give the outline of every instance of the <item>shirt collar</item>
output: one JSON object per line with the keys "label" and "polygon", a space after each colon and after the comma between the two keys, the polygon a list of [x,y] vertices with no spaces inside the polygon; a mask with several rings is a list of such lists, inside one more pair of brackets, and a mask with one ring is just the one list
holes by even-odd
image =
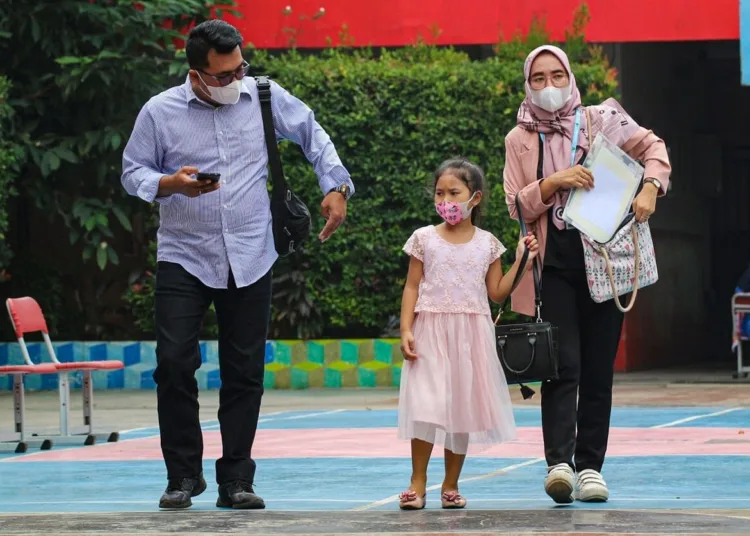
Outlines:
{"label": "shirt collar", "polygon": [[[198,97],[195,93],[192,86],[189,75],[187,75],[184,86],[185,92],[186,100],[188,104],[193,101],[196,101],[205,105],[210,106],[210,105]],[[240,99],[242,99],[244,94],[248,98],[252,100],[253,99],[245,81],[250,77],[246,76],[240,81],[242,82],[240,92]]]}

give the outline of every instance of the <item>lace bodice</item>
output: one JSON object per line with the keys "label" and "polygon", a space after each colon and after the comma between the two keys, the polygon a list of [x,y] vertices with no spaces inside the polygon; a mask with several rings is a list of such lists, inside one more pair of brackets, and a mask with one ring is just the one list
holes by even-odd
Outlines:
{"label": "lace bodice", "polygon": [[424,275],[419,287],[419,295],[414,312],[455,313],[491,315],[486,285],[486,277],[489,266],[507,250],[499,240],[490,233],[478,228],[470,241],[463,244],[452,244],[440,237],[434,225],[417,229],[411,236],[403,248],[404,252],[424,263]]}

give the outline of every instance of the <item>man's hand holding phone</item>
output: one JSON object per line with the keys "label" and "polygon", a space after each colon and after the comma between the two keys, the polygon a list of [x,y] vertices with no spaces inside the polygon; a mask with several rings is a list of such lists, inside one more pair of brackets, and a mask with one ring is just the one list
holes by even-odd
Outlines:
{"label": "man's hand holding phone", "polygon": [[216,173],[200,173],[197,168],[190,166],[184,166],[174,174],[162,177],[159,184],[158,197],[165,197],[175,194],[181,194],[192,198],[212,192],[216,190],[220,187],[220,174]]}

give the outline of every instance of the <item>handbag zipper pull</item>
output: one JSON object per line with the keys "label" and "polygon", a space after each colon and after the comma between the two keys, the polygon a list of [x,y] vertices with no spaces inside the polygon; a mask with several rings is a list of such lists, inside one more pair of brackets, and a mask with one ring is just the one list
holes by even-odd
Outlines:
{"label": "handbag zipper pull", "polygon": [[523,399],[526,400],[532,398],[535,393],[535,391],[529,387],[524,384],[520,384],[521,389],[520,389]]}

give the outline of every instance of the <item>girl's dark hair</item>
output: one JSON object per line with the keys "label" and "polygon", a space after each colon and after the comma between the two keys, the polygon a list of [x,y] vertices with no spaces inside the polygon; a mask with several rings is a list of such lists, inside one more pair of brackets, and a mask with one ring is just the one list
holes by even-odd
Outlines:
{"label": "girl's dark hair", "polygon": [[472,194],[478,192],[482,192],[482,198],[479,204],[473,208],[471,215],[471,220],[472,224],[477,225],[481,219],[483,206],[487,195],[488,195],[484,173],[480,167],[465,158],[460,157],[449,159],[442,163],[436,171],[434,176],[433,195],[440,178],[448,172],[460,179],[469,189]]}

